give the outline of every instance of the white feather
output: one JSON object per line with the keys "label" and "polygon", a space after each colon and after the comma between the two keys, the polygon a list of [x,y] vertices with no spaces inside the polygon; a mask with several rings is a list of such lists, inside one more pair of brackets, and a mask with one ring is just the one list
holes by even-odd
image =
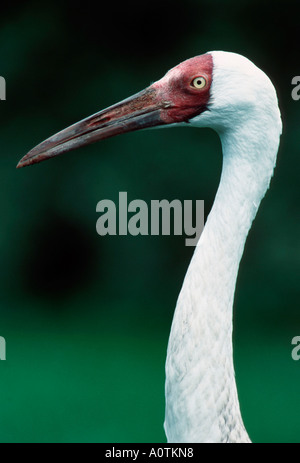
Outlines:
{"label": "white feather", "polygon": [[237,274],[247,235],[260,203],[268,188],[274,170],[282,126],[276,93],[270,79],[248,59],[233,53],[217,51],[211,53],[213,60],[213,79],[208,110],[191,120],[191,124],[200,127],[211,127],[217,131],[221,139],[223,152],[223,169],[220,183],[213,207],[192,259],[177,303],[169,341],[166,368],[166,407],[165,430],[169,442],[250,442],[241,417],[234,372],[232,345],[232,310]]}

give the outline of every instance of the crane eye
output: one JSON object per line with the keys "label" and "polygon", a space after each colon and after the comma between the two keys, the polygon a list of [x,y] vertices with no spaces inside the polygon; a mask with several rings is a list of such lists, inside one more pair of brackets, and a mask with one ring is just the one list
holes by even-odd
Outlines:
{"label": "crane eye", "polygon": [[191,86],[197,89],[201,89],[205,87],[207,83],[206,79],[202,76],[197,76],[199,77],[194,78],[191,83]]}

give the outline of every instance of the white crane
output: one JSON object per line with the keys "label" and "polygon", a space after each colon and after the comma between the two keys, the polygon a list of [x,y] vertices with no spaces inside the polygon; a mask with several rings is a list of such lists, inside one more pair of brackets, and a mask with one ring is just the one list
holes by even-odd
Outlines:
{"label": "white crane", "polygon": [[230,52],[214,51],[187,60],[169,71],[164,77],[141,92],[66,129],[37,146],[24,157],[17,167],[22,167],[42,161],[85,144],[122,133],[149,127],[167,125],[188,125],[213,128],[220,136],[223,152],[223,167],[220,183],[214,204],[189,266],[178,300],[170,335],[166,365],[166,409],[165,430],[169,442],[225,442],[231,443],[250,442],[241,417],[234,372],[232,345],[232,312],[237,273],[248,233],[261,201],[268,189],[275,165],[282,126],[275,89],[267,76],[245,57]]}

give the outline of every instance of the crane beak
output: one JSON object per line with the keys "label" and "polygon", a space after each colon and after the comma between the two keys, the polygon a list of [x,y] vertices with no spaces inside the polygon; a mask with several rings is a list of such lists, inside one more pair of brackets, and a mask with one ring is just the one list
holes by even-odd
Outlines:
{"label": "crane beak", "polygon": [[167,118],[164,117],[164,110],[171,107],[172,103],[163,99],[155,87],[151,86],[137,94],[132,96],[65,129],[46,140],[31,150],[19,163],[17,168],[20,168],[44,161],[69,151],[91,143],[123,133],[134,131],[141,129],[153,127],[168,123]]}

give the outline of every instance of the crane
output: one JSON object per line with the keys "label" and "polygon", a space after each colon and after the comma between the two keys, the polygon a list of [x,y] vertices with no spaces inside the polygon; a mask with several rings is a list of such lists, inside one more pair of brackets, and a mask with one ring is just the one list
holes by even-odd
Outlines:
{"label": "crane", "polygon": [[166,395],[165,431],[169,442],[183,443],[190,442],[251,443],[242,419],[235,378],[232,341],[233,317],[233,304],[237,275],[247,236],[262,199],[269,187],[276,161],[282,125],[276,92],[269,78],[247,58],[233,52],[213,51],[187,60],[168,71],[164,77],[138,93],[63,130],[40,144],[28,153],[18,164],[19,168],[34,164],[87,144],[123,133],[151,127],[174,126],[210,127],[217,132],[221,140],[223,155],[223,164],[220,182],[213,206],[188,268],[176,306],[167,350],[165,391]]}

